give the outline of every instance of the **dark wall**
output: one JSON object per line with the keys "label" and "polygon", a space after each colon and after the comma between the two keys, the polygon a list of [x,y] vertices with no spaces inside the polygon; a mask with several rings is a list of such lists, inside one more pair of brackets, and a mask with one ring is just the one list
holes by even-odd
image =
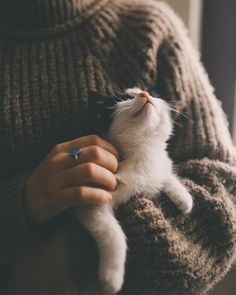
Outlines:
{"label": "dark wall", "polygon": [[228,116],[231,129],[232,129],[234,105],[235,93],[236,69],[236,0],[203,0],[203,21],[202,34],[203,38],[202,43],[202,58],[210,77],[212,83],[216,90],[216,95],[223,103],[223,107]]}

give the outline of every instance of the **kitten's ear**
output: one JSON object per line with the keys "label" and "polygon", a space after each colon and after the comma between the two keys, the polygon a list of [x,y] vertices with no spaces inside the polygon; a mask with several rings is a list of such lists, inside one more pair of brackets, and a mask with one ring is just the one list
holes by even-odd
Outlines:
{"label": "kitten's ear", "polygon": [[135,88],[129,88],[125,90],[125,93],[133,97],[134,97],[143,91],[139,88],[137,87],[133,87]]}

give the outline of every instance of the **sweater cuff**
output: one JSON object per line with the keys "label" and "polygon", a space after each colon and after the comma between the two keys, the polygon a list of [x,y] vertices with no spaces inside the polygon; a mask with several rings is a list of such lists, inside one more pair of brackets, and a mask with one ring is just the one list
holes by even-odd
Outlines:
{"label": "sweater cuff", "polygon": [[25,209],[24,202],[24,192],[25,184],[29,174],[24,174],[16,177],[12,179],[0,182],[0,248],[8,248],[12,246],[21,245],[29,242],[33,240],[31,233],[30,227]]}

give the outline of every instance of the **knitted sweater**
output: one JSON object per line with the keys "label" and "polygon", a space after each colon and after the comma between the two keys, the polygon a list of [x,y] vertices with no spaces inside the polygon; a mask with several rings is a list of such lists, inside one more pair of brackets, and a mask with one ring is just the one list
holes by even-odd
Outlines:
{"label": "knitted sweater", "polygon": [[[88,99],[92,90],[107,96],[127,87],[138,86],[144,89],[153,88],[177,110],[173,115],[175,130],[169,145],[169,153],[176,165],[177,173],[194,198],[194,207],[190,216],[183,216],[163,193],[153,200],[144,197],[134,198],[117,211],[117,215],[127,236],[129,248],[125,282],[122,294],[134,295],[169,294],[201,294],[206,292],[226,274],[231,265],[236,250],[236,216],[235,212],[236,176],[236,154],[231,141],[225,118],[197,54],[191,45],[181,22],[166,4],[152,0],[36,0],[0,1],[0,203],[0,264],[3,271],[7,269],[4,253],[10,248],[31,243],[37,234],[32,232],[24,206],[24,186],[27,178],[54,145],[91,132],[88,114]],[[94,243],[81,228],[81,235],[77,234],[80,240],[74,243],[79,256],[85,259],[80,265],[81,271],[88,268],[86,257],[92,257],[95,248]]]}

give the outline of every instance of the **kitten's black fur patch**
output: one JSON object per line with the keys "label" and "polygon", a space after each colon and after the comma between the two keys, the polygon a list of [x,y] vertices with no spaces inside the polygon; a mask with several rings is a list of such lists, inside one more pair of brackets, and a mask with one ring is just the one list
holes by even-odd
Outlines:
{"label": "kitten's black fur patch", "polygon": [[89,110],[89,114],[91,121],[91,127],[93,132],[100,135],[104,137],[106,134],[111,124],[112,120],[112,115],[115,109],[114,106],[115,108],[116,103],[120,101],[129,99],[131,98],[129,95],[125,94],[116,94],[112,96],[106,96],[101,94],[97,92],[91,92],[88,102]]}

